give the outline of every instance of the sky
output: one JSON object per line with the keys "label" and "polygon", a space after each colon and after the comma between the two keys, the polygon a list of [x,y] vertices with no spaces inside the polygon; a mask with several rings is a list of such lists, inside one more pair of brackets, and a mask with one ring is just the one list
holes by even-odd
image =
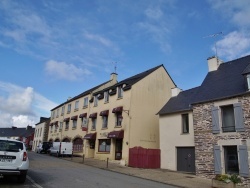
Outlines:
{"label": "sky", "polygon": [[0,0],[0,120],[0,127],[24,127],[28,125],[35,126],[40,117],[50,117],[50,110],[68,99],[77,95],[110,79],[110,73],[117,72],[119,81],[159,65],[163,64],[169,74],[177,86],[183,91],[200,85],[208,72],[207,58],[216,55],[225,62],[245,56],[250,54],[250,0],[244,0],[124,0],[69,0],[65,1],[57,0],[41,0],[37,1],[31,0]]}

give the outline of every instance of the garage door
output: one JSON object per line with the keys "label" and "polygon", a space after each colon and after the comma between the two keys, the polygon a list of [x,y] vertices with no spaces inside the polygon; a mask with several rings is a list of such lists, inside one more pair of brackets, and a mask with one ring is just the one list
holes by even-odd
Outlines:
{"label": "garage door", "polygon": [[177,147],[177,171],[191,172],[195,172],[195,148],[193,147]]}

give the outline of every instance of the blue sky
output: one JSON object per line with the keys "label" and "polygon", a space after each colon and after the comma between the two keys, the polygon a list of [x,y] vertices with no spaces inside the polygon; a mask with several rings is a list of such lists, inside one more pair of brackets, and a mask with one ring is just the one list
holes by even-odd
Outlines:
{"label": "blue sky", "polygon": [[[122,80],[158,65],[163,64],[178,87],[184,90],[192,88],[200,85],[207,73],[207,58],[215,55],[215,42],[216,44],[218,57],[225,61],[235,59],[250,54],[250,0],[189,0],[105,0],[69,0],[65,1],[57,0],[52,1],[46,0],[0,0],[0,71],[0,127],[16,126],[21,127],[38,123],[41,116],[49,117],[51,109],[67,100],[68,97],[72,97],[110,79],[110,73],[114,72],[114,62],[117,62],[118,80]],[[209,36],[220,32],[224,33],[213,38]]]}

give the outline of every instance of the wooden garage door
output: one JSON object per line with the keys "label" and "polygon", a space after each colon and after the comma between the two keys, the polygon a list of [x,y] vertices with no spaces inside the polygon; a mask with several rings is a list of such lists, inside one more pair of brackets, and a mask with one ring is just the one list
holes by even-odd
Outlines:
{"label": "wooden garage door", "polygon": [[195,148],[193,147],[177,147],[177,171],[191,172],[195,172]]}

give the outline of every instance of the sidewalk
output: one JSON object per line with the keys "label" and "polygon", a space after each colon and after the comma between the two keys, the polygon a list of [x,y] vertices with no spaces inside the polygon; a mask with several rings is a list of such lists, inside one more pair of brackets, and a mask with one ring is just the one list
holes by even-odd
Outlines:
{"label": "sidewalk", "polygon": [[[90,158],[85,158],[84,160],[84,164],[106,170],[108,170],[128,175],[142,178],[147,179],[153,181],[160,182],[166,184],[180,187],[185,188],[211,188],[212,186],[211,180],[200,178],[194,175],[185,173],[181,173],[179,172],[160,169],[145,169],[135,168],[124,166],[122,166],[114,161],[109,161],[107,165],[107,161],[103,161]],[[83,164],[83,158],[81,157],[67,157],[62,159],[66,160]]]}

